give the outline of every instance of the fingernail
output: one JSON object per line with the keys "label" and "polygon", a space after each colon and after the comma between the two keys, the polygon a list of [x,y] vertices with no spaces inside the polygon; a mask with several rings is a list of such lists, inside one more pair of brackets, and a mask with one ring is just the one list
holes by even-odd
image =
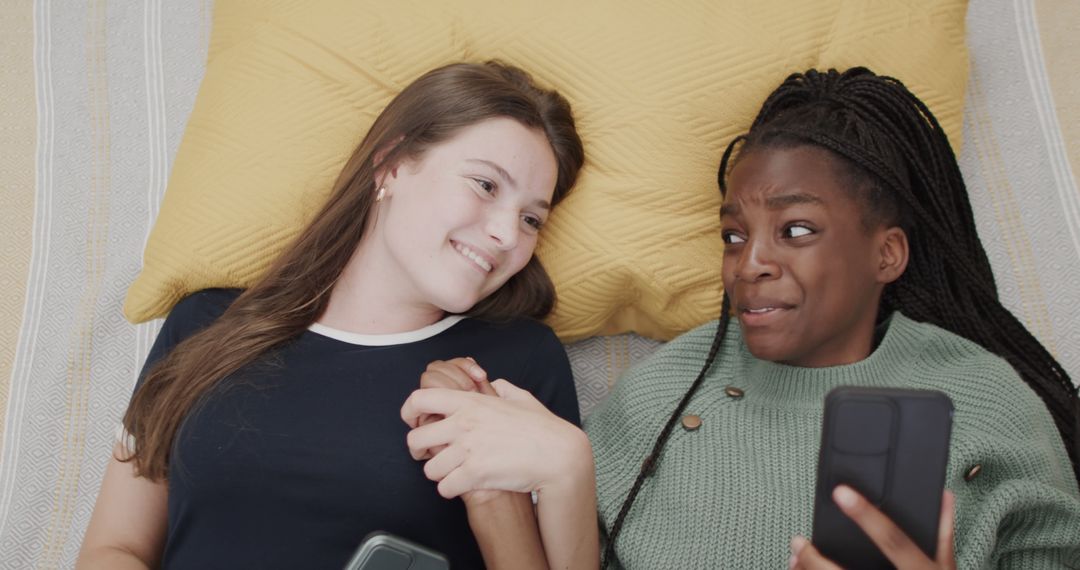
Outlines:
{"label": "fingernail", "polygon": [[791,555],[789,559],[789,569],[793,569],[796,567],[797,563],[797,558],[795,555]]}
{"label": "fingernail", "polygon": [[834,499],[838,505],[844,508],[854,508],[858,501],[856,494],[849,487],[841,485],[835,488],[833,494]]}
{"label": "fingernail", "polygon": [[805,546],[807,542],[806,539],[800,536],[794,536],[791,541],[790,545],[790,549],[792,553],[792,560],[794,561],[796,557],[799,553]]}

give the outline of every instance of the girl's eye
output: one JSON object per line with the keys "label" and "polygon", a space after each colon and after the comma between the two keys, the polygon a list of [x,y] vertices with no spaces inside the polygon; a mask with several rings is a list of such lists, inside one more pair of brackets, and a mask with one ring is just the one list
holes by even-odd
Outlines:
{"label": "girl's eye", "polygon": [[728,231],[722,233],[722,239],[724,243],[729,245],[734,244],[739,244],[745,242],[745,239],[733,232]]}
{"label": "girl's eye", "polygon": [[543,226],[543,221],[535,216],[524,216],[523,221],[535,231],[539,231]]}
{"label": "girl's eye", "polygon": [[480,178],[474,178],[474,180],[480,188],[483,191],[490,194],[495,192],[496,187],[494,183],[488,180]]}
{"label": "girl's eye", "polygon": [[806,226],[798,225],[792,225],[785,228],[783,233],[786,238],[796,238],[810,235],[815,232]]}

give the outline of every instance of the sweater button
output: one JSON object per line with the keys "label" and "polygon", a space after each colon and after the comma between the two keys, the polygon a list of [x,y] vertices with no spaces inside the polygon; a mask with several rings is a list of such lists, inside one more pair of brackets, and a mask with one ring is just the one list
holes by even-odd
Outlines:
{"label": "sweater button", "polygon": [[976,478],[981,472],[982,468],[981,464],[973,464],[967,471],[964,475],[964,480],[969,482]]}
{"label": "sweater button", "polygon": [[724,390],[727,396],[733,399],[741,399],[745,395],[744,391],[740,388],[733,386],[727,386]]}
{"label": "sweater button", "polygon": [[702,420],[700,416],[691,414],[683,416],[681,422],[683,427],[685,431],[694,431],[700,428],[702,424]]}

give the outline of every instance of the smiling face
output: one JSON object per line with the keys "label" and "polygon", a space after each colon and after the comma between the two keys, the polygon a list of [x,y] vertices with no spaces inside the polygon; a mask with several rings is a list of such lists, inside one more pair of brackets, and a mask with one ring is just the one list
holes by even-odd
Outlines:
{"label": "smiling face", "polygon": [[557,176],[556,158],[543,132],[526,127],[511,118],[495,118],[464,128],[449,140],[431,147],[415,160],[406,160],[383,173],[382,182],[388,194],[379,204],[377,218],[371,236],[371,249],[382,262],[378,265],[382,281],[396,300],[415,306],[428,306],[452,313],[464,312],[499,288],[526,265],[535,250],[540,228],[548,217]]}
{"label": "smiling face", "polygon": [[882,224],[867,229],[863,211],[853,189],[843,187],[837,159],[829,152],[810,145],[790,148],[756,148],[741,156],[731,173],[721,215],[724,249],[723,282],[750,352],[758,358],[797,366],[820,367],[851,363],[863,359],[871,352],[874,326],[882,289],[902,273],[907,261],[907,242],[902,230]]}

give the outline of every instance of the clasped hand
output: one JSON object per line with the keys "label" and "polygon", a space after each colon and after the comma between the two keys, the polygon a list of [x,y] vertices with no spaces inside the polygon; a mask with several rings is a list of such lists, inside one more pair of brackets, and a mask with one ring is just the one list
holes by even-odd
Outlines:
{"label": "clasped hand", "polygon": [[449,499],[475,490],[497,490],[519,492],[539,491],[559,484],[560,478],[571,472],[566,467],[569,462],[582,460],[582,442],[591,462],[591,453],[584,432],[552,413],[529,393],[500,378],[488,384],[485,371],[471,358],[457,358],[452,360],[433,362],[421,376],[421,388],[411,394],[402,407],[401,418],[412,428],[407,437],[407,444],[414,459],[427,461],[424,467],[425,476],[438,483],[438,492]]}

